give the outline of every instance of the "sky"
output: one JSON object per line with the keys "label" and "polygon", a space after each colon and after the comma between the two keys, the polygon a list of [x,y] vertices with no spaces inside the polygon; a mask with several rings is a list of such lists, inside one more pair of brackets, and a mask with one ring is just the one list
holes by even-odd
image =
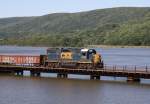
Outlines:
{"label": "sky", "polygon": [[0,18],[9,17],[14,17],[31,16],[39,16],[52,13],[69,12],[69,13],[76,12],[87,11],[97,9],[109,8],[116,7],[150,7],[150,0],[0,0]]}

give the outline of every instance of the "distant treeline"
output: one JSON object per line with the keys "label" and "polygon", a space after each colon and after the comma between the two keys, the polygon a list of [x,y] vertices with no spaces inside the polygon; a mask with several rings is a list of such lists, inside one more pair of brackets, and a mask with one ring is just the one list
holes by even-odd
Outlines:
{"label": "distant treeline", "polygon": [[78,46],[97,45],[101,44],[106,45],[132,45],[139,46],[144,45],[149,46],[150,44],[150,8],[112,8],[108,9],[104,9],[78,13],[59,13],[46,15],[38,17],[30,17],[12,18],[0,19],[0,45],[22,45],[43,46]]}

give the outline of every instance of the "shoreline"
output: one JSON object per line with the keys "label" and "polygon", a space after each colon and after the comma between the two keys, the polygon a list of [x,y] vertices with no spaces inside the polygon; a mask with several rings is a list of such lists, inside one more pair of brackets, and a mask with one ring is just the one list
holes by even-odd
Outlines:
{"label": "shoreline", "polygon": [[[150,48],[150,46],[130,46],[116,45],[88,45],[84,47],[87,48]],[[24,45],[25,46],[17,45],[0,45],[0,47],[38,47],[45,48],[49,48],[52,46],[36,46],[38,45],[34,46],[26,45],[28,46]],[[82,47],[68,47],[71,48],[84,48]],[[60,47],[64,47],[62,46],[57,46]]]}
{"label": "shoreline", "polygon": [[131,46],[117,45],[89,45],[86,47],[95,48],[150,48],[150,46]]}

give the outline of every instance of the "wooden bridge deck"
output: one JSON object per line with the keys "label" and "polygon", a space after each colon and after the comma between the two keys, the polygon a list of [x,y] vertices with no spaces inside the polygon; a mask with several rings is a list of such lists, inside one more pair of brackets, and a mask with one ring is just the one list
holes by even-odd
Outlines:
{"label": "wooden bridge deck", "polygon": [[126,77],[130,80],[136,80],[142,78],[146,79],[150,79],[150,71],[147,67],[139,69],[136,67],[132,69],[127,69],[127,67],[117,68],[116,66],[110,67],[105,67],[102,69],[95,69],[97,70],[89,69],[77,69],[61,68],[55,68],[41,67],[25,66],[16,66],[4,65],[0,65],[0,72],[8,72],[6,71],[17,73],[21,73],[19,72],[23,73],[23,71],[30,71],[32,75],[36,75],[34,74],[40,75],[40,73],[59,73],[57,74],[62,75],[66,77],[67,77],[68,74],[73,74],[86,75],[90,75],[92,80],[93,78],[94,80],[94,76],[97,80],[98,79],[101,77],[99,76],[105,76],[122,77]]}

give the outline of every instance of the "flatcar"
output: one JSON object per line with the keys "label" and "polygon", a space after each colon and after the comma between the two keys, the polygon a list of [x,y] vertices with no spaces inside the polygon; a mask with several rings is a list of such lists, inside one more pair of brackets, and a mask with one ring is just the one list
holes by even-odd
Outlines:
{"label": "flatcar", "polygon": [[96,52],[96,50],[95,49],[79,48],[48,48],[47,51],[47,57],[43,61],[45,62],[43,62],[46,67],[55,68],[64,68],[62,67],[66,68],[81,69],[90,69],[103,68],[103,62],[100,54]]}

